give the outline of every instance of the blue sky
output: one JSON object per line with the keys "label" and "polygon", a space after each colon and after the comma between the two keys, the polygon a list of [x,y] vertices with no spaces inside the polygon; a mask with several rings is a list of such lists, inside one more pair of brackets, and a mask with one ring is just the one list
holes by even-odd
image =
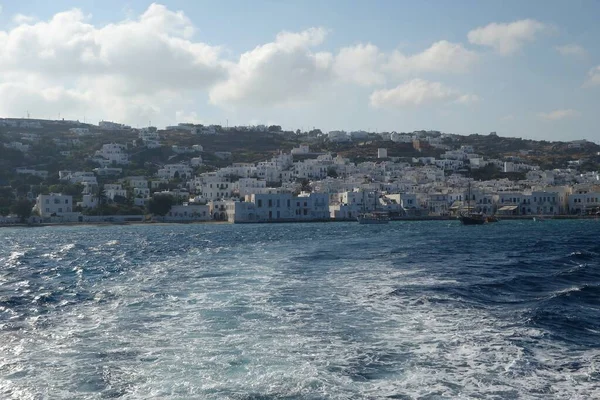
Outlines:
{"label": "blue sky", "polygon": [[496,132],[501,135],[553,140],[585,139],[600,141],[598,109],[600,102],[600,55],[598,50],[600,1],[504,1],[500,2],[444,1],[165,1],[155,4],[145,1],[0,1],[0,85],[0,116],[53,117],[57,115],[96,122],[100,119],[117,120],[139,126],[192,122],[230,124],[276,123],[290,129],[316,127],[323,129],[410,131],[418,129],[433,129],[463,134]]}

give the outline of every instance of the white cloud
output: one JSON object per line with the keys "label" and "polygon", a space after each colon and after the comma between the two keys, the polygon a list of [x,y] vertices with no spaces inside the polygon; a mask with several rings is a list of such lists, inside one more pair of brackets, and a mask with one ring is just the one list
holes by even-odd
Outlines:
{"label": "white cloud", "polygon": [[374,91],[370,97],[370,103],[372,107],[379,108],[387,108],[394,109],[409,106],[418,106],[435,103],[452,101],[465,103],[465,100],[474,100],[478,96],[470,95],[465,95],[454,89],[446,86],[439,82],[432,82],[421,79],[412,79],[392,89],[385,89]]}
{"label": "white cloud", "polygon": [[513,114],[509,114],[504,116],[500,119],[502,120],[505,121],[512,121],[516,118],[515,117]]}
{"label": "white cloud", "polygon": [[478,55],[474,52],[467,49],[461,44],[453,43],[443,40],[433,44],[427,49],[420,53],[411,56],[407,56],[396,50],[391,54],[388,62],[384,69],[402,74],[414,72],[432,71],[437,72],[455,72],[460,73],[468,71],[478,60]]}
{"label": "white cloud", "polygon": [[575,44],[568,44],[561,46],[556,46],[555,49],[562,55],[566,57],[586,58],[587,52],[582,46]]}
{"label": "white cloud", "polygon": [[[117,119],[130,123],[152,120],[156,121],[170,113],[172,119],[186,97],[198,90],[205,90],[226,76],[226,69],[220,57],[221,48],[191,40],[195,28],[182,12],[174,12],[161,5],[153,4],[139,17],[103,26],[91,25],[89,16],[77,9],[58,13],[46,21],[27,23],[23,20],[15,28],[0,33],[0,115],[22,115],[25,109],[42,117],[55,114],[53,110],[62,110],[65,117],[81,117],[84,111],[98,117]],[[18,89],[17,93],[9,92]]]}
{"label": "white cloud", "polygon": [[428,72],[440,72],[463,73],[468,71],[480,59],[476,53],[467,49],[463,45],[442,40],[434,43],[428,48],[421,52],[413,55],[406,55],[397,50],[387,54],[380,51],[377,46],[370,43],[341,48],[334,60],[333,69],[335,76],[343,82],[349,82],[364,86],[380,85],[386,82],[386,75],[393,75],[400,76],[417,73]]}
{"label": "white cloud", "polygon": [[17,24],[21,25],[22,24],[29,24],[33,23],[37,21],[37,18],[33,16],[29,16],[22,14],[17,14],[12,17],[12,21]]}
{"label": "white cloud", "polygon": [[588,73],[588,79],[583,85],[587,87],[600,85],[600,65],[598,65],[590,70]]}
{"label": "white cloud", "polygon": [[477,103],[481,101],[480,97],[474,94],[466,94],[459,96],[455,101],[456,103],[461,104],[465,104],[465,105]]}
{"label": "white cloud", "polygon": [[343,81],[350,82],[365,86],[380,84],[385,83],[385,78],[383,74],[380,70],[381,66],[385,61],[385,55],[379,51],[377,47],[369,43],[370,44],[360,44],[350,47],[341,48],[335,59],[333,66],[334,73]]}
{"label": "white cloud", "polygon": [[581,112],[571,109],[559,109],[549,112],[541,112],[537,114],[539,118],[545,120],[550,121],[563,120],[561,119],[581,117]]}
{"label": "white cloud", "polygon": [[330,53],[314,52],[312,48],[322,43],[326,35],[326,31],[321,28],[312,28],[299,33],[283,32],[277,35],[275,41],[259,46],[252,50],[242,54],[237,62],[229,64],[229,76],[227,80],[219,83],[212,88],[209,94],[211,103],[224,107],[234,107],[239,105],[254,106],[264,106],[283,105],[300,102],[307,99],[316,89],[331,79],[332,74],[331,69],[333,58]]}
{"label": "white cloud", "polygon": [[509,23],[491,23],[483,27],[479,27],[473,30],[468,33],[468,39],[470,43],[485,46],[491,47],[501,54],[506,55],[516,52],[526,43],[534,41],[538,34],[548,29],[546,25],[530,18]]}

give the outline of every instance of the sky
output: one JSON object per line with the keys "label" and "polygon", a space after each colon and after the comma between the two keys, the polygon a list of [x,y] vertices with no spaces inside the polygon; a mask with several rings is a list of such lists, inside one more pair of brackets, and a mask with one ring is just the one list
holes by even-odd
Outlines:
{"label": "sky", "polygon": [[0,117],[62,118],[97,123],[103,119],[141,127],[151,125],[161,127],[183,122],[228,125],[278,124],[287,129],[356,130],[405,132],[424,129],[463,134],[476,133],[549,140],[589,139],[600,143],[600,24],[596,23],[600,10],[600,1],[505,0],[501,2],[380,0],[375,2],[344,0],[165,1],[161,2],[101,0],[0,0]]}

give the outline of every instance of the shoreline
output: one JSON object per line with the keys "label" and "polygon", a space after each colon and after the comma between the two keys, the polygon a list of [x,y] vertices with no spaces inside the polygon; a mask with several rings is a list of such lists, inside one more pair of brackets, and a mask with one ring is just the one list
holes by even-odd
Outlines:
{"label": "shoreline", "polygon": [[[63,222],[47,223],[25,224],[20,223],[10,224],[0,224],[0,228],[20,227],[25,228],[67,226],[108,226],[131,225],[173,225],[196,224],[216,224],[221,225],[225,224],[238,225],[269,224],[294,223],[327,223],[356,222],[356,219],[322,219],[320,220],[284,220],[241,222],[233,222],[212,220],[206,221],[141,221],[105,222]],[[600,220],[600,216],[579,216],[563,215],[541,216],[503,216],[499,217],[499,221],[523,221],[532,220],[536,218],[544,220]],[[429,217],[422,216],[418,217],[400,217],[392,218],[390,222],[403,221],[413,222],[422,221],[449,221],[458,220],[458,217],[434,216]]]}

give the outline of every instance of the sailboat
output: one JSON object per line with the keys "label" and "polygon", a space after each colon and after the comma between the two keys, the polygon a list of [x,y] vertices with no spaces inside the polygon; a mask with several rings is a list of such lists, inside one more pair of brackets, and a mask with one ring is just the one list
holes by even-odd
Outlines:
{"label": "sailboat", "polygon": [[483,214],[473,213],[472,214],[470,204],[471,198],[471,183],[469,182],[468,188],[467,207],[467,211],[460,213],[459,218],[463,225],[480,225],[484,224],[488,222],[487,218]]}

